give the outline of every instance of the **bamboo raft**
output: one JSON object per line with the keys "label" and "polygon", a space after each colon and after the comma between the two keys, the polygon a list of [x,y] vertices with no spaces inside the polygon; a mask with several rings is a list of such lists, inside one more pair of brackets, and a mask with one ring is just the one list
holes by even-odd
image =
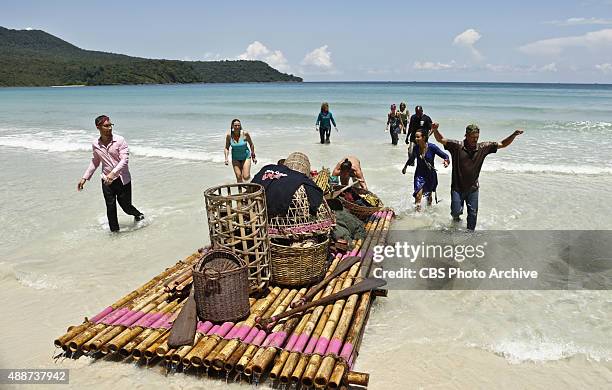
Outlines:
{"label": "bamboo raft", "polygon": [[[272,286],[259,298],[250,298],[250,315],[244,321],[215,324],[208,321],[198,322],[194,345],[172,349],[168,348],[167,339],[173,322],[187,298],[185,294],[175,297],[192,282],[191,269],[206,249],[201,249],[199,253],[195,253],[174,265],[81,324],[69,327],[66,333],[54,341],[54,345],[63,350],[59,356],[75,358],[85,355],[98,359],[110,357],[113,361],[140,362],[147,365],[163,364],[170,371],[180,370],[188,374],[225,372],[225,376],[258,384],[267,379],[285,385],[335,389],[351,386],[367,387],[370,374],[353,371],[373,300],[380,295],[387,296],[384,290],[355,294],[324,306],[317,306],[305,312],[278,322],[269,332],[256,327],[256,318],[279,315],[286,311],[307,292],[307,288],[295,289]],[[349,287],[369,276],[372,270],[372,247],[385,243],[388,231],[394,215],[392,209],[384,209],[371,215],[366,224],[367,236],[349,253],[336,255],[330,265],[327,274],[332,272],[340,260],[348,256],[360,256],[363,260],[354,264],[351,268],[329,282],[325,289],[315,294],[314,301]]]}

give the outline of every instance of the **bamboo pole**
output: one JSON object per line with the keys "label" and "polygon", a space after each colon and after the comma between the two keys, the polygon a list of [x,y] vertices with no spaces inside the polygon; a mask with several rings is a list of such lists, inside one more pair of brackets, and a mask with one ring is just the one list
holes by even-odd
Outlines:
{"label": "bamboo pole", "polygon": [[167,331],[147,348],[148,349],[145,349],[143,353],[143,357],[147,360],[149,360],[155,357],[157,348],[162,344],[166,342],[169,336],[170,332],[168,331]]}
{"label": "bamboo pole", "polygon": [[[196,367],[203,365],[203,361],[213,350],[219,342],[221,338],[213,335],[203,339],[185,358],[187,363]],[[278,306],[286,296],[288,294],[289,290],[276,287],[264,298],[261,299],[255,303],[258,313],[262,310],[269,310]]]}
{"label": "bamboo pole", "polygon": [[237,330],[234,335],[235,338],[227,342],[222,350],[219,351],[214,357],[211,364],[215,368],[219,370],[224,368],[226,362],[242,342],[247,336],[249,331],[255,326],[255,319],[265,314],[265,313],[281,291],[279,287],[276,287],[277,292],[270,292],[267,297],[261,300],[261,304],[254,306],[248,318],[240,324],[241,329]]}
{"label": "bamboo pole", "polygon": [[163,301],[153,310],[148,313],[107,343],[106,347],[110,353],[117,353],[119,349],[128,343],[143,332],[146,328],[146,326],[150,325],[165,314],[170,311],[178,305],[178,301],[169,302]]}
{"label": "bamboo pole", "polygon": [[164,328],[160,328],[164,322],[167,322],[167,318],[177,314],[181,307],[177,301],[173,308],[161,316],[158,320],[151,324],[150,328],[145,330],[124,346],[119,349],[119,353],[123,356],[127,357],[135,351],[139,351],[135,354],[142,356],[142,352],[163,333],[168,329]]}
{"label": "bamboo pole", "polygon": [[[310,357],[307,365],[303,372],[301,379],[302,384],[308,387],[313,385],[316,376],[323,359],[322,357],[327,349],[329,341],[335,329],[345,304],[345,300],[338,300],[332,306],[328,305],[325,310],[309,343],[309,347],[306,352],[313,353]],[[348,272],[344,280],[340,283],[342,289],[349,287],[355,282],[355,276],[361,267],[363,263],[356,263]],[[379,230],[380,220],[373,216],[368,222],[368,226],[371,231]],[[372,242],[369,235],[364,242],[364,252],[367,252]],[[313,350],[312,345],[316,339],[316,346]],[[326,363],[326,373],[329,363]],[[329,313],[326,319],[326,312]],[[337,292],[335,287],[333,292]],[[333,369],[333,363],[330,368]]]}
{"label": "bamboo pole", "polygon": [[[292,289],[282,302],[273,313],[272,316],[279,314],[283,312],[288,309],[290,304],[295,301],[299,300],[306,290],[305,289],[299,290]],[[264,352],[264,348],[259,347],[261,346],[256,346],[256,350],[253,354],[248,360],[243,361],[242,367],[244,367],[243,371],[245,375],[250,376],[253,372],[253,367],[254,363],[260,356]],[[263,344],[264,347],[271,342],[273,337],[275,337],[277,333],[281,331],[283,326],[282,324],[277,324],[273,329],[271,333],[267,335],[266,339]]]}
{"label": "bamboo pole", "polygon": [[136,359],[139,359],[144,356],[144,352],[161,338],[163,338],[170,331],[167,329],[156,329],[158,330],[153,330],[153,332],[145,338],[139,344],[134,347],[131,353],[132,357]]}

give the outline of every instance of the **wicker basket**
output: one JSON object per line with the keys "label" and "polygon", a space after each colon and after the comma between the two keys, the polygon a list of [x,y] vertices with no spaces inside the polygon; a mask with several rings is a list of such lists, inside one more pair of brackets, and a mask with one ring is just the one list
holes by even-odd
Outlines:
{"label": "wicker basket", "polygon": [[250,310],[249,299],[249,285],[247,267],[246,263],[230,251],[215,249],[208,252],[193,268],[193,277],[194,295],[196,302],[197,312],[200,319],[216,322],[235,321],[248,316]]}
{"label": "wicker basket", "polygon": [[310,247],[291,247],[282,243],[283,240],[275,240],[271,242],[271,258],[272,282],[279,285],[295,287],[309,285],[320,281],[324,275],[328,256],[329,240],[326,236],[321,236],[318,240],[320,242]]}
{"label": "wicker basket", "polygon": [[[371,194],[373,196],[379,201],[379,205],[375,207],[364,206],[348,201],[341,196],[337,197],[342,203],[343,207],[347,209],[351,213],[360,219],[365,222],[372,214],[376,212],[381,210],[384,206],[382,202],[376,195],[369,191],[361,188],[353,188],[352,190],[361,195]],[[339,187],[334,189],[336,190],[343,187]]]}
{"label": "wicker basket", "polygon": [[309,211],[309,204],[306,192],[304,186],[300,186],[295,192],[287,213],[285,216],[277,216],[269,219],[268,224],[268,235],[272,238],[303,238],[310,237],[321,234],[327,234],[332,230],[335,225],[335,214],[332,212],[324,198],[315,215],[311,215]]}
{"label": "wicker basket", "polygon": [[285,160],[284,165],[291,169],[303,173],[310,178],[311,166],[308,156],[303,153],[299,152],[292,152]]}
{"label": "wicker basket", "polygon": [[237,255],[248,265],[248,275],[252,291],[262,290],[266,286],[269,279],[269,245],[266,200],[263,187],[259,184],[241,183],[242,184],[224,185],[207,189],[204,193],[206,205],[211,244],[215,247],[228,249]]}

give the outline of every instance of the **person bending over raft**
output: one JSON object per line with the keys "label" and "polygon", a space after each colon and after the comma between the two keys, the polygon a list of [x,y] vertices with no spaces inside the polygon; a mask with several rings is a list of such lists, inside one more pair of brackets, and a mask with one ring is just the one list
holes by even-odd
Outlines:
{"label": "person bending over raft", "polygon": [[437,145],[428,142],[428,131],[424,129],[417,129],[415,136],[416,144],[401,173],[405,174],[408,165],[414,165],[414,160],[417,159],[416,169],[414,175],[414,190],[413,194],[417,211],[421,211],[421,200],[424,195],[427,199],[428,206],[432,205],[432,193],[436,191],[438,182],[436,170],[434,166],[434,160],[436,155],[443,159],[443,163],[445,168],[449,166],[449,156],[440,149]]}
{"label": "person bending over raft", "polygon": [[320,144],[329,144],[330,142],[331,125],[332,123],[336,131],[338,131],[333,115],[329,110],[329,106],[327,102],[323,102],[321,106],[321,110],[317,118],[315,126],[315,131],[319,131],[320,135]]}
{"label": "person bending over raft", "polygon": [[340,177],[340,183],[344,186],[349,185],[349,179],[352,178],[353,182],[359,182],[361,188],[368,190],[360,165],[359,159],[354,156],[347,156],[342,160],[338,162],[333,171],[332,175]]}
{"label": "person bending over raft", "polygon": [[498,149],[508,147],[517,136],[523,134],[523,130],[517,129],[509,136],[500,142],[484,142],[478,143],[480,129],[476,124],[466,126],[465,137],[463,141],[446,139],[438,130],[439,125],[435,123],[432,127],[433,133],[437,141],[443,145],[451,153],[452,161],[451,200],[451,214],[455,222],[460,221],[459,217],[463,211],[463,203],[467,203],[467,229],[474,230],[476,225],[478,209],[479,187],[478,179],[485,157],[491,153],[496,153]]}
{"label": "person bending over raft", "polygon": [[228,157],[231,147],[232,163],[233,168],[238,184],[250,180],[251,157],[254,163],[257,163],[253,142],[248,132],[242,130],[240,119],[233,119],[231,123],[230,132],[226,135],[225,150],[224,148],[225,158],[225,165],[229,165]]}

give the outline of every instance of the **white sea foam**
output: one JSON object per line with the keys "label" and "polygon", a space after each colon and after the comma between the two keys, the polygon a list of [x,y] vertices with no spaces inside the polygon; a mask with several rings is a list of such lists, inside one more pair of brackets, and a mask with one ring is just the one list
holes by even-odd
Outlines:
{"label": "white sea foam", "polygon": [[571,342],[567,343],[550,341],[522,340],[502,340],[485,348],[505,358],[511,363],[516,364],[524,362],[540,362],[553,361],[565,359],[578,355],[583,355],[590,359],[598,362],[603,361],[612,361],[612,355],[608,352],[591,348],[578,346]]}

